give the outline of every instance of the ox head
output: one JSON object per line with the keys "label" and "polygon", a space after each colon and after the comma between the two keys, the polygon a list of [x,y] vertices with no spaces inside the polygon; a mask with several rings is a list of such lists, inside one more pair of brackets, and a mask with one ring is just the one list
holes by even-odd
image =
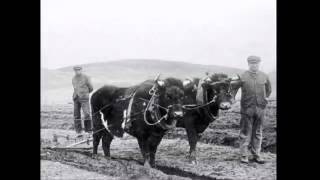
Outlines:
{"label": "ox head", "polygon": [[213,98],[215,101],[215,106],[222,110],[227,110],[231,108],[231,103],[232,105],[235,100],[235,93],[232,86],[233,78],[228,78],[227,74],[213,74],[210,79],[212,79],[210,81],[206,81],[203,85],[204,89],[206,90],[208,101],[211,101]]}
{"label": "ox head", "polygon": [[[178,79],[174,78],[167,78],[163,80],[157,79],[156,80],[156,87],[158,91],[159,101],[159,105],[168,109],[168,117],[166,122],[167,124],[171,124],[172,122],[177,120],[183,116],[183,112],[182,105],[184,96],[183,85],[182,81]],[[162,113],[164,113],[164,109],[162,109]]]}

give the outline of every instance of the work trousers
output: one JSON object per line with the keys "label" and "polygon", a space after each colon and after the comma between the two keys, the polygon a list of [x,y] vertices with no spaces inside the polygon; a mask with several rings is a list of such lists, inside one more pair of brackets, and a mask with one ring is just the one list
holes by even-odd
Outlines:
{"label": "work trousers", "polygon": [[241,156],[248,156],[248,151],[250,150],[252,154],[256,157],[259,157],[260,155],[262,140],[262,136],[263,124],[265,113],[265,109],[257,106],[252,106],[254,107],[241,108],[241,112],[240,129],[240,135],[239,139],[240,147],[240,152]]}
{"label": "work trousers", "polygon": [[85,132],[89,132],[92,131],[92,123],[90,113],[90,109],[89,100],[80,100],[77,98],[75,99],[74,100],[74,124],[76,132],[79,133],[83,130],[82,126],[81,113],[81,109],[82,109],[84,116],[84,130]]}

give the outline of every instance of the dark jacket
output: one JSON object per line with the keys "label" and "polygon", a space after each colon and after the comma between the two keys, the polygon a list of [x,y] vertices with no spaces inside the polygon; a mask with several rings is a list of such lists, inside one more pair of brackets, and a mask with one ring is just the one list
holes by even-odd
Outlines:
{"label": "dark jacket", "polygon": [[257,73],[253,73],[249,71],[245,71],[240,77],[241,81],[241,87],[242,91],[241,98],[241,108],[245,108],[253,106],[257,106],[263,108],[265,108],[268,102],[267,103],[266,97],[269,97],[272,91],[271,89],[271,85],[270,81],[268,77],[264,72],[258,71]]}
{"label": "dark jacket", "polygon": [[74,87],[73,99],[79,98],[79,100],[89,100],[89,93],[93,91],[93,87],[91,83],[90,78],[86,75],[82,74],[77,76],[77,75],[73,77],[72,81],[73,89]]}

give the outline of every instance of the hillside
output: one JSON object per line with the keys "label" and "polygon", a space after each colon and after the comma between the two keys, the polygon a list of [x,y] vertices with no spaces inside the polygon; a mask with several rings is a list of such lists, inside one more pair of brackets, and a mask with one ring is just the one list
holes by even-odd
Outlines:
{"label": "hillside", "polygon": [[[126,86],[138,83],[146,79],[153,78],[159,73],[161,73],[162,77],[166,77],[171,76],[179,78],[192,77],[199,77],[203,76],[206,71],[213,72],[223,72],[230,75],[233,75],[237,73],[241,73],[243,70],[239,69],[220,66],[191,64],[189,63],[169,61],[155,60],[122,60],[118,61],[114,61],[101,63],[96,63],[86,64],[82,65],[85,73],[92,77],[93,84],[98,87],[104,84],[113,84],[121,86]],[[42,69],[42,81],[44,89],[60,88],[66,86],[70,86],[72,75],[73,77],[73,71],[72,67],[66,67],[55,70]]]}
{"label": "hillside", "polygon": [[[148,79],[153,79],[160,72],[162,78],[171,76],[183,79],[187,77],[202,77],[206,71],[213,73],[220,73],[222,72],[228,74],[229,76],[233,76],[237,74],[241,74],[244,70],[240,69],[221,66],[209,65],[203,65],[181,62],[157,60],[123,60],[97,63],[85,64],[81,65],[84,69],[84,73],[88,74],[91,78],[95,90],[105,84],[110,84],[118,86],[128,86],[136,84]],[[50,98],[50,102],[60,101],[61,102],[69,102],[71,99],[72,89],[71,80],[73,76],[73,68],[71,66],[53,70],[42,68],[41,71],[41,84],[42,100],[46,101]],[[275,78],[272,78],[272,83],[275,84]],[[273,73],[272,77],[275,77],[275,70]]]}

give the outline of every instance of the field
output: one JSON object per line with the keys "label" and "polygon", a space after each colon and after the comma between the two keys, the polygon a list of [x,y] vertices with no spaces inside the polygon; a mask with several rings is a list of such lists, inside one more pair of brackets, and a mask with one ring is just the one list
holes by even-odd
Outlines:
{"label": "field", "polygon": [[264,125],[263,153],[261,154],[267,163],[262,165],[255,163],[251,163],[247,165],[239,163],[238,156],[238,141],[240,114],[235,112],[239,112],[239,102],[233,105],[232,109],[226,112],[221,111],[219,119],[212,123],[209,127],[203,134],[201,139],[197,146],[198,165],[191,165],[186,158],[189,148],[186,136],[185,130],[178,128],[168,131],[165,137],[159,146],[156,158],[156,169],[151,169],[145,168],[142,164],[142,157],[140,153],[136,139],[131,136],[126,134],[123,138],[116,138],[111,145],[111,158],[108,159],[103,156],[102,149],[99,149],[99,154],[98,159],[92,159],[91,154],[90,145],[84,144],[77,147],[84,147],[81,151],[77,149],[63,150],[54,150],[47,147],[55,145],[63,147],[74,142],[63,138],[59,138],[57,143],[53,141],[53,134],[74,136],[73,123],[73,113],[72,104],[65,103],[64,105],[55,104],[49,105],[42,104],[41,111],[41,179],[158,179],[197,179],[201,180],[216,179],[276,179],[276,101],[269,101],[267,108],[266,119]]}

